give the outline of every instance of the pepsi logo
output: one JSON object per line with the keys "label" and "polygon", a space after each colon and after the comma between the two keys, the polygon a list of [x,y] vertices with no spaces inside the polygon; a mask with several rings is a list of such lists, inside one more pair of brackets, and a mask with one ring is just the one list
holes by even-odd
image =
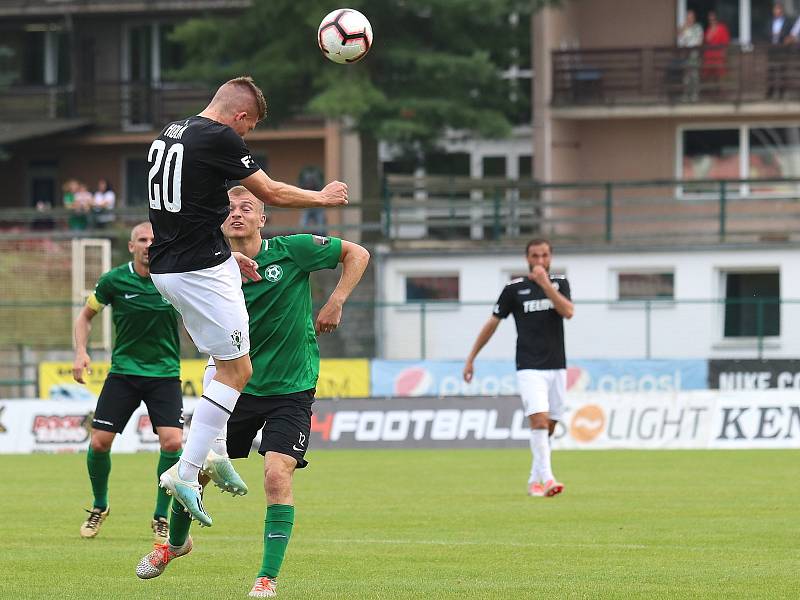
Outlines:
{"label": "pepsi logo", "polygon": [[433,382],[433,378],[428,370],[422,367],[410,367],[401,371],[394,379],[394,395],[399,396],[422,396],[431,393],[431,387]]}

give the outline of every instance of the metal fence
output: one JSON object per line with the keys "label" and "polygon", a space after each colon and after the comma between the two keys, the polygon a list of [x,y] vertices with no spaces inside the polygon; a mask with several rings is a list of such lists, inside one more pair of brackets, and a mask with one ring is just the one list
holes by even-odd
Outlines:
{"label": "metal fence", "polygon": [[[266,236],[302,231],[400,243],[467,241],[517,242],[533,235],[544,235],[563,246],[572,244],[601,246],[635,244],[679,245],[689,243],[720,244],[800,241],[800,178],[686,180],[596,181],[546,184],[535,180],[482,179],[439,177],[388,176],[381,199],[355,199],[346,207],[327,210],[325,222],[304,229],[301,210],[272,209],[270,224],[263,230]],[[40,231],[42,235],[108,235],[108,231],[69,231],[70,212],[62,208],[41,212],[27,208],[0,209],[0,232]],[[135,223],[147,217],[147,207],[121,207],[115,211],[117,227]]]}
{"label": "metal fence", "polygon": [[[576,317],[565,324],[568,356],[573,359],[620,359],[733,358],[800,358],[800,343],[789,333],[800,328],[800,299],[745,298],[741,299],[710,299],[613,301],[609,300],[576,300]],[[335,333],[318,338],[324,358],[376,358],[406,360],[463,360],[470,350],[481,327],[491,313],[493,301],[457,302],[428,301],[400,303],[351,301],[345,307],[342,328]],[[70,333],[74,304],[67,302],[43,302],[39,304],[2,302],[0,308],[0,353],[4,360],[0,373],[0,397],[28,395],[36,391],[36,363],[45,360],[72,360]],[[496,358],[514,361],[516,331],[512,322],[503,325],[481,354],[481,358]],[[183,338],[183,357],[199,357],[189,338]],[[107,359],[108,355],[100,349],[100,340],[95,338],[96,360]],[[37,335],[25,335],[26,323],[35,323]]]}
{"label": "metal fence", "polygon": [[777,47],[773,45],[734,44],[726,46],[706,46],[690,48],[656,47],[557,50],[552,52],[553,107],[576,107],[618,105],[684,104],[702,102],[744,102],[773,101],[800,98],[800,50],[794,47]]}

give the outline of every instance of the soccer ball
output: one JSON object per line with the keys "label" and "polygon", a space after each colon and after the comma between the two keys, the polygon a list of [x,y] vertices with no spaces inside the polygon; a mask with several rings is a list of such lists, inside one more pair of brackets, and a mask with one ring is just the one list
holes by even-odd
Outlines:
{"label": "soccer ball", "polygon": [[333,11],[323,18],[318,30],[318,43],[321,50],[328,59],[336,63],[343,64],[356,62],[366,55],[372,44],[373,34],[371,26],[367,18],[357,10],[346,8],[342,8]]}

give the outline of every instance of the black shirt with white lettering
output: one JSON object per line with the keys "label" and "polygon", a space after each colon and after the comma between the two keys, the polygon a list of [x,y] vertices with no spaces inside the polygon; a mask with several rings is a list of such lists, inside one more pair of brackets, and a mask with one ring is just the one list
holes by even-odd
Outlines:
{"label": "black shirt with white lettering", "polygon": [[[563,318],[555,309],[551,301],[539,285],[527,278],[519,278],[511,281],[503,290],[493,311],[494,316],[504,320],[509,314],[513,314],[517,329],[516,370],[529,369],[545,370],[566,368],[564,340]],[[569,284],[566,278],[551,275],[550,279],[554,287],[567,299],[571,299]]]}
{"label": "black shirt with white lettering", "polygon": [[225,181],[242,179],[260,170],[242,139],[231,127],[201,116],[194,116],[187,119],[168,124],[152,144],[148,152],[149,173],[148,178],[149,218],[153,225],[155,239],[149,250],[150,269],[151,273],[169,273],[193,271],[216,266],[227,260],[231,252],[220,228],[229,213],[229,202]]}

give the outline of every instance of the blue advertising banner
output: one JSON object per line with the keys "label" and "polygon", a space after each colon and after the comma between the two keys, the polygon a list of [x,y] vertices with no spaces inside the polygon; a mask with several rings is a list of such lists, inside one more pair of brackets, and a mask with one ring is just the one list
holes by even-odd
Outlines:
{"label": "blue advertising banner", "polygon": [[[404,361],[372,360],[371,365],[371,395],[375,397],[460,396],[485,396],[514,395],[518,393],[514,361],[496,361],[492,360],[476,361],[473,380],[468,384],[462,379],[463,361]],[[708,364],[706,360],[692,359],[688,360],[582,360],[570,361],[567,371],[569,391],[630,392],[665,392],[708,389]]]}

